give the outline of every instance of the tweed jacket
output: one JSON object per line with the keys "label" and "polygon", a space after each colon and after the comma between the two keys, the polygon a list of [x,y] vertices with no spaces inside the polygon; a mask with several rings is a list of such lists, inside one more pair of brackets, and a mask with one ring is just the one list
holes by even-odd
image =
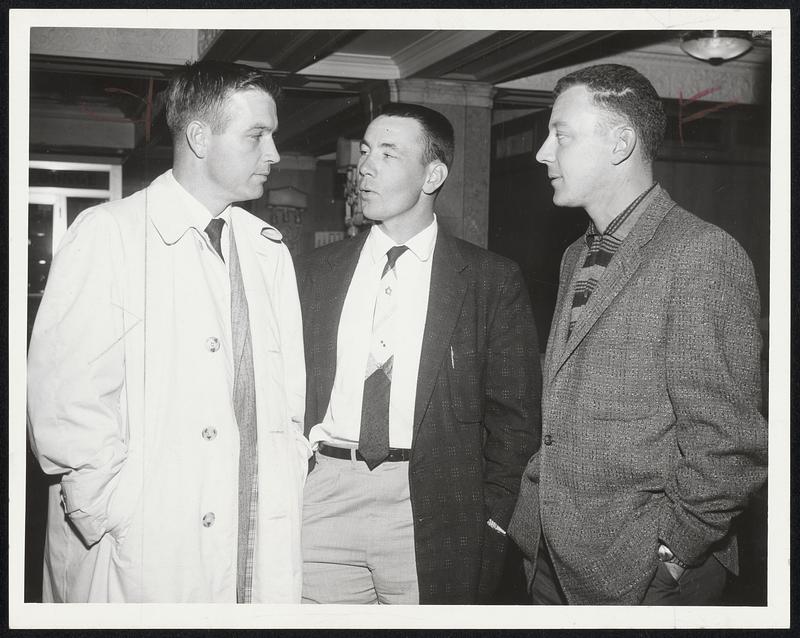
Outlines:
{"label": "tweed jacket", "polygon": [[[528,297],[519,269],[513,262],[443,233],[440,227],[433,257],[429,301],[419,367],[409,474],[420,603],[474,603],[488,598],[500,579],[507,539],[486,525],[490,517],[505,530],[512,513],[523,467],[539,443],[541,378],[536,331]],[[322,248],[298,261],[298,280],[304,324],[307,370],[306,433],[325,417],[335,375],[338,325],[345,298],[367,233]]]}
{"label": "tweed jacket", "polygon": [[608,266],[567,339],[573,280],[588,254],[583,236],[568,248],[562,260],[558,297],[544,367],[542,446],[527,465],[509,533],[528,557],[535,561],[540,535],[544,532],[558,579],[570,604],[635,604],[641,601],[657,567],[657,548],[662,541],[687,564],[699,564],[712,554],[730,571],[738,571],[737,548],[730,524],[766,478],[767,427],[760,413],[760,366],[759,300],[752,266],[744,251],[729,235],[678,207],[660,187]]}

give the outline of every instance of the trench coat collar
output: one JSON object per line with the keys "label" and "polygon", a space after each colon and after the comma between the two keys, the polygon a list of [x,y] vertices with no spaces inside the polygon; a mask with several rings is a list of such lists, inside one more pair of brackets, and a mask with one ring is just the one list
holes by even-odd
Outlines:
{"label": "trench coat collar", "polygon": [[[165,244],[172,245],[181,239],[191,227],[203,234],[206,226],[212,217],[209,211],[178,182],[170,169],[155,179],[146,191],[146,205],[150,220]],[[240,214],[243,210],[230,204],[221,215],[234,226],[243,228],[246,233],[254,233],[274,242],[282,242],[282,234],[274,227],[254,216]]]}

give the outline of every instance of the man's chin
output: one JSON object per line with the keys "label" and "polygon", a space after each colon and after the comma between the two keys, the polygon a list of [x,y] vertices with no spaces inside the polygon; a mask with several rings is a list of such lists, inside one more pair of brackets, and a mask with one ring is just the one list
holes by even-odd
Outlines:
{"label": "man's chin", "polygon": [[563,195],[559,194],[558,192],[554,192],[552,202],[553,200],[554,205],[561,207],[571,207],[575,204],[571,204],[568,198]]}
{"label": "man's chin", "polygon": [[251,189],[246,193],[242,193],[243,197],[237,201],[243,202],[250,201],[260,199],[264,193],[264,189],[263,185]]}
{"label": "man's chin", "polygon": [[376,223],[382,221],[378,218],[380,217],[379,212],[375,211],[370,212],[369,207],[362,207],[361,211],[364,217],[369,220]]}

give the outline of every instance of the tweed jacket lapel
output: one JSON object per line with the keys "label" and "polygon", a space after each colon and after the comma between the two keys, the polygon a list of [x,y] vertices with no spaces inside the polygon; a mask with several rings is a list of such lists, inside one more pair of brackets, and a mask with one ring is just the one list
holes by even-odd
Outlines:
{"label": "tweed jacket lapel", "polygon": [[[565,262],[562,283],[566,283],[558,312],[559,320],[556,327],[559,346],[563,343],[563,348],[547,365],[548,379],[552,379],[593,326],[608,308],[614,299],[625,286],[642,263],[644,246],[651,240],[656,230],[666,215],[675,205],[665,190],[657,186],[653,197],[609,264],[591,295],[568,339],[564,341],[568,327],[572,302],[573,280],[586,255],[586,247],[579,251],[575,251],[576,259],[569,264]],[[584,242],[583,237],[579,241]]]}
{"label": "tweed jacket lapel", "polygon": [[428,406],[441,365],[447,353],[451,337],[459,317],[467,286],[466,278],[461,275],[467,264],[452,238],[442,232],[440,227],[437,237],[433,259],[428,306],[421,353],[415,403],[413,440],[416,440],[418,431]]}
{"label": "tweed jacket lapel", "polygon": [[566,343],[566,337],[570,319],[573,279],[578,263],[584,263],[588,249],[582,236],[578,241],[568,247],[562,262],[560,272],[558,297],[547,345],[543,370],[544,380],[550,380],[555,373],[555,362],[560,362]]}
{"label": "tweed jacket lapel", "polygon": [[314,292],[313,298],[319,300],[319,304],[314,310],[312,342],[324,345],[323,354],[316,362],[315,369],[309,370],[307,374],[316,374],[318,380],[316,384],[317,406],[327,406],[332,390],[336,368],[338,328],[344,303],[361,251],[369,233],[364,232],[355,238],[344,240],[341,245],[342,249],[328,255],[325,265],[311,275]]}

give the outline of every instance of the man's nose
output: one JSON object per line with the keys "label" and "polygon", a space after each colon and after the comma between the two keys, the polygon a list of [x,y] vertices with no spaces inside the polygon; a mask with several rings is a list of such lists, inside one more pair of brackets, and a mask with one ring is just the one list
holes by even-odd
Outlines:
{"label": "man's nose", "polygon": [[272,137],[265,138],[266,139],[262,153],[266,160],[271,163],[278,163],[281,159],[274,141]]}
{"label": "man's nose", "polygon": [[554,157],[553,152],[553,145],[554,139],[552,135],[548,135],[548,136],[535,155],[535,159],[539,162],[544,164],[553,161]]}
{"label": "man's nose", "polygon": [[360,157],[358,164],[358,175],[374,175],[374,165],[370,158],[370,154],[365,154]]}

